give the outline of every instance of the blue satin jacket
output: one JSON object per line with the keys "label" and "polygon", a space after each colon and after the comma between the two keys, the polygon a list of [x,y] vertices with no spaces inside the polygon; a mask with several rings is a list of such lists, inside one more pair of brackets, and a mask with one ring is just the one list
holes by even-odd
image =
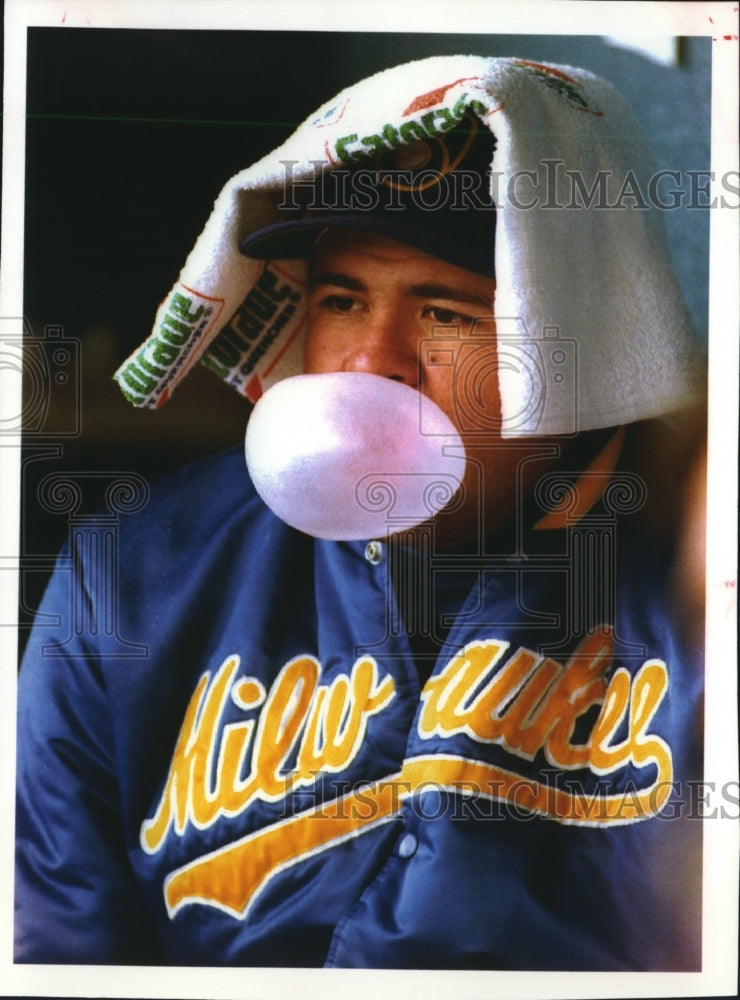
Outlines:
{"label": "blue satin jacket", "polygon": [[[677,637],[667,612],[666,560],[618,509],[603,506],[547,530],[513,532],[502,551],[472,550],[460,557],[428,552],[426,572],[457,587],[462,605],[447,623],[432,609],[426,623],[399,611],[399,581],[391,585],[389,543],[318,542],[285,526],[264,507],[249,482],[237,448],[160,481],[142,512],[73,524],[30,639],[19,681],[16,961],[33,962],[562,970],[699,969],[701,834],[687,792],[699,776],[701,668]],[[435,653],[419,654],[413,637],[436,632]]]}

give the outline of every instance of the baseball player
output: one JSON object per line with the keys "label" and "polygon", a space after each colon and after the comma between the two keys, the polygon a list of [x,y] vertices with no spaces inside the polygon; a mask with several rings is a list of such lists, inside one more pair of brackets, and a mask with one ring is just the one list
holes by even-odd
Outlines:
{"label": "baseball player", "polygon": [[673,509],[679,509],[685,430],[695,419],[702,389],[691,329],[651,213],[629,210],[624,183],[640,184],[626,111],[609,86],[588,72],[515,60],[446,57],[395,68],[348,89],[316,112],[281,149],[228,184],[146,342],[117,374],[123,391],[138,405],[160,406],[199,359],[255,402],[245,459],[240,447],[155,482],[145,509],[121,519],[115,573],[104,576],[95,520],[75,527],[50,583],[19,679],[16,961],[27,962],[561,970],[692,970],[701,967],[701,839],[686,792],[700,776],[701,659],[676,620],[673,524],[652,502],[650,473],[658,445],[679,440]]}

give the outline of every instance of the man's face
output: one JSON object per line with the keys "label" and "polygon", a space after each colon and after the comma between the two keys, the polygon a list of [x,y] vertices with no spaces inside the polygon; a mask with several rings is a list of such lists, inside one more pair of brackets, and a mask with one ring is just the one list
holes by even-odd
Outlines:
{"label": "man's face", "polygon": [[[534,480],[552,460],[555,446],[530,441],[503,441],[495,428],[500,412],[493,318],[494,280],[468,271],[387,238],[355,231],[335,229],[326,231],[317,243],[310,265],[308,325],[304,369],[309,374],[346,371],[376,374],[404,383],[422,392],[440,407],[461,433],[468,458],[463,500],[437,518],[437,542],[445,546],[470,541],[501,526],[513,513],[519,492],[528,493]],[[477,351],[475,357],[481,359],[480,377],[471,376],[469,364],[460,366],[474,322],[475,341],[491,337],[491,350]],[[470,413],[471,404],[485,415],[485,435],[460,413]],[[548,461],[530,461],[535,454],[550,456]],[[459,379],[460,368],[468,370],[464,380]],[[475,394],[462,400],[460,393]]]}

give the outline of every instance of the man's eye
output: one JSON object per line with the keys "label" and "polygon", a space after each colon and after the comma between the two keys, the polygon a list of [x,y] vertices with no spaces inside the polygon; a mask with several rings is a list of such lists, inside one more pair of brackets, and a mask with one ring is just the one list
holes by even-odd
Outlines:
{"label": "man's eye", "polygon": [[432,322],[444,325],[469,325],[472,321],[471,317],[457,311],[440,307],[428,307],[425,311],[426,315]]}
{"label": "man's eye", "polygon": [[335,313],[349,313],[359,308],[360,304],[358,300],[350,296],[336,295],[332,294],[323,297],[319,302],[320,307]]}

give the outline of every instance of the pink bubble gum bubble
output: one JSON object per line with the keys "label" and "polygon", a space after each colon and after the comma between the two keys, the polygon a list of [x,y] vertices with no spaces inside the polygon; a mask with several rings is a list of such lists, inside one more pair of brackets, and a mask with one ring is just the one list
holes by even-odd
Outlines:
{"label": "pink bubble gum bubble", "polygon": [[453,424],[437,405],[414,389],[378,375],[350,372],[298,376],[283,380],[268,390],[256,405],[248,423],[245,445],[246,462],[257,492],[276,515],[291,526],[319,538],[348,541],[384,536],[427,520],[450,502],[464,477],[465,449]]}

